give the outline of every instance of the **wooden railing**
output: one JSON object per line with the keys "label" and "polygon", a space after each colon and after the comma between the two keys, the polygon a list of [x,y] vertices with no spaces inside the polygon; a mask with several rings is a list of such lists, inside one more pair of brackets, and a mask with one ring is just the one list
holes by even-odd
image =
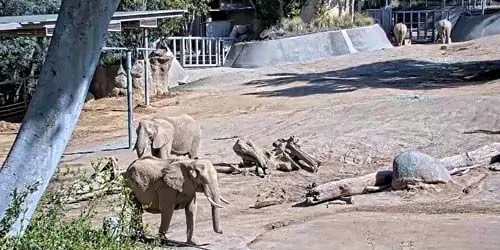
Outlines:
{"label": "wooden railing", "polygon": [[233,39],[229,37],[169,37],[169,47],[183,67],[219,67],[224,65],[225,60],[233,42]]}

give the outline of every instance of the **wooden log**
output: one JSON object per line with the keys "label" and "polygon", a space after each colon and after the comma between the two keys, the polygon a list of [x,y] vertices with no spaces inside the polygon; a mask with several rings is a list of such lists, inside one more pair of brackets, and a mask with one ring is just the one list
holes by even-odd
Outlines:
{"label": "wooden log", "polygon": [[468,167],[473,165],[486,164],[491,164],[500,161],[500,143],[492,143],[492,144],[484,146],[478,149],[461,154],[443,158],[440,161],[444,163],[447,169],[451,170],[457,168]]}
{"label": "wooden log", "polygon": [[257,165],[256,171],[257,175],[261,176],[264,175],[269,174],[271,169],[276,169],[276,163],[269,152],[260,148],[251,141],[252,140],[247,139],[239,138],[233,146],[233,150],[236,154],[242,158],[244,162],[248,163],[250,162]]}
{"label": "wooden log", "polygon": [[297,143],[297,140],[293,137],[295,136],[291,136],[287,141],[286,139],[285,153],[288,153],[294,162],[296,162],[298,166],[307,171],[313,173],[317,172],[319,167],[321,164],[321,162],[310,155],[303,151]]}
{"label": "wooden log", "polygon": [[312,205],[339,198],[339,197],[350,196],[364,193],[367,186],[386,186],[391,184],[392,178],[392,171],[387,170],[385,171],[380,171],[372,173],[362,176],[339,180],[338,181],[328,182],[321,185],[310,188],[306,196],[306,204]]}

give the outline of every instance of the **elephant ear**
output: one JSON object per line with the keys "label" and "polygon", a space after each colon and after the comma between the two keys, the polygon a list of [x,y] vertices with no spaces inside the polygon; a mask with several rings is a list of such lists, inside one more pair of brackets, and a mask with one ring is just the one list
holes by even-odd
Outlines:
{"label": "elephant ear", "polygon": [[180,192],[184,191],[183,190],[184,181],[184,176],[182,172],[182,170],[178,164],[169,164],[169,166],[162,169],[162,177],[165,184],[170,187]]}
{"label": "elephant ear", "polygon": [[157,132],[153,139],[153,148],[157,149],[162,147],[168,143],[173,141],[174,128],[170,123],[168,127],[158,125],[157,130]]}
{"label": "elephant ear", "polygon": [[129,170],[125,173],[123,175],[125,178],[133,182],[142,192],[146,192],[148,188],[149,188],[151,184],[151,180],[147,172],[143,171],[143,169],[138,168],[134,168],[130,170]]}

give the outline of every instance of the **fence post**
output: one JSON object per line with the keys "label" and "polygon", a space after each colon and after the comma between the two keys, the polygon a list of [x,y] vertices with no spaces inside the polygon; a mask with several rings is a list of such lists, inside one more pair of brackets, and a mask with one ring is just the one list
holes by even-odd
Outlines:
{"label": "fence post", "polygon": [[180,48],[181,46],[180,50],[180,54],[181,66],[184,67],[185,67],[185,41],[183,36],[180,41],[181,41]]}
{"label": "fence post", "polygon": [[128,117],[128,135],[129,149],[133,149],[133,130],[134,126],[133,121],[133,107],[132,78],[131,72],[132,64],[132,53],[131,51],[127,51],[126,56],[127,54],[127,95]]}
{"label": "fence post", "polygon": [[436,17],[436,11],[434,11],[433,14],[433,18],[432,33],[432,41],[434,44],[435,40],[435,33]]}
{"label": "fence post", "polygon": [[146,50],[144,50],[144,79],[145,99],[145,105],[148,106],[150,105],[150,86],[148,77],[149,69],[149,53],[148,49],[149,47],[148,30],[144,28],[144,46]]}

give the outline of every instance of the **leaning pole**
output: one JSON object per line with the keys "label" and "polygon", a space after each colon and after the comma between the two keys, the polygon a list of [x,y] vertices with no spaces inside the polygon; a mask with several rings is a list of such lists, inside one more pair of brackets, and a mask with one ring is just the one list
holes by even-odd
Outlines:
{"label": "leaning pole", "polygon": [[25,191],[27,186],[38,183],[38,188],[27,196],[21,206],[23,213],[18,215],[7,234],[11,236],[22,235],[29,224],[36,208],[56,169],[79,118],[87,91],[95,69],[110,21],[119,4],[119,0],[63,0],[59,12],[54,32],[33,97],[14,143],[3,165],[0,169],[0,221],[6,217],[6,212],[12,202],[11,192],[15,189],[19,192]]}

